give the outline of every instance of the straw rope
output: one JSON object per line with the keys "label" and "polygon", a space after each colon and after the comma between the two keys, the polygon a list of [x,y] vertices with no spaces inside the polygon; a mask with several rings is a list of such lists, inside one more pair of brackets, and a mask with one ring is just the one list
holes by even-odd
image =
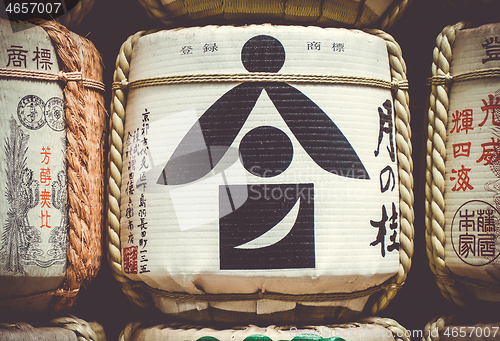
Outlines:
{"label": "straw rope", "polygon": [[278,74],[274,73],[261,72],[249,74],[213,74],[183,75],[158,77],[136,80],[131,82],[121,81],[112,83],[112,89],[134,89],[151,86],[179,84],[196,83],[238,82],[278,82],[298,83],[331,84],[358,85],[376,87],[387,89],[399,89],[408,90],[408,80],[397,81],[399,80],[387,81],[373,78],[348,76],[324,75]]}
{"label": "straw rope", "polygon": [[[65,280],[62,286],[62,290],[72,292],[79,289],[81,285],[89,282],[96,275],[99,268],[102,249],[100,214],[100,198],[93,198],[102,194],[99,185],[95,186],[96,176],[101,177],[103,166],[99,151],[103,147],[102,143],[96,148],[94,135],[103,131],[102,126],[104,108],[102,96],[98,98],[96,93],[88,93],[83,88],[83,82],[67,82],[63,90],[65,105],[65,114],[67,146],[66,156],[68,183],[68,200],[69,206],[68,213],[69,223],[67,255],[68,259]],[[68,74],[82,71],[82,63],[77,42],[71,37],[71,33],[62,25],[54,21],[47,21],[40,25],[46,32],[51,39],[59,59],[61,71]],[[85,65],[83,78],[102,78],[102,62],[93,45],[84,38],[80,38],[83,52]],[[56,311],[67,309],[74,304],[76,297],[68,295],[55,296],[52,304]]]}
{"label": "straw rope", "polygon": [[0,78],[15,78],[32,80],[51,81],[62,81],[65,83],[69,81],[79,81],[83,82],[83,87],[90,88],[101,91],[105,91],[105,87],[102,82],[90,79],[83,78],[83,74],[80,72],[72,72],[66,73],[61,71],[57,74],[46,72],[44,71],[19,69],[0,68]]}
{"label": "straw rope", "polygon": [[[120,243],[120,218],[121,214],[120,210],[122,157],[124,132],[125,110],[127,97],[125,92],[121,89],[113,89],[110,108],[108,172],[107,176],[108,180],[107,221],[107,229],[108,259],[113,275],[118,282],[123,283],[127,283],[131,281],[124,274],[122,267],[122,259]],[[133,44],[141,37],[151,32],[141,31],[129,37],[121,47],[116,60],[116,67],[113,78],[114,82],[120,82],[128,80]],[[146,293],[137,290],[124,288],[123,290],[130,300],[131,300],[141,307],[147,307],[151,305],[151,300]]]}
{"label": "straw rope", "polygon": [[72,27],[78,25],[89,11],[90,11],[94,4],[96,0],[79,0],[73,9],[67,13],[64,17],[62,24],[67,27]]}
{"label": "straw rope", "polygon": [[[142,282],[134,282],[124,275],[121,264],[122,260],[120,242],[120,223],[121,175],[126,96],[124,89],[128,83],[128,76],[133,47],[137,40],[148,32],[142,31],[130,37],[122,46],[116,61],[111,108],[109,165],[108,176],[109,180],[108,195],[108,260],[115,278],[121,283],[123,291],[133,301],[140,306],[145,307],[150,305],[150,301],[144,293],[151,292],[160,296],[178,298],[180,294],[167,292],[149,287]],[[369,296],[381,292],[369,310],[373,314],[386,307],[404,283],[411,266],[411,258],[413,254],[413,219],[413,171],[409,106],[409,99],[408,92],[401,87],[393,86],[395,115],[396,141],[400,187],[400,262],[398,273],[392,278],[381,285],[360,292],[340,294],[332,294],[327,300],[343,300]],[[367,30],[367,32],[385,40],[388,51],[391,70],[392,84],[407,84],[406,68],[401,49],[395,40],[385,32],[378,30]],[[327,297],[319,295],[294,295],[294,301],[320,301]],[[240,299],[260,299],[258,294],[236,295]],[[192,300],[202,300],[204,295],[181,294]],[[281,299],[287,296],[279,294]]]}
{"label": "straw rope", "polygon": [[52,325],[67,329],[73,331],[77,337],[79,341],[105,341],[105,337],[99,337],[96,332],[89,323],[85,321],[74,316],[70,315],[71,316],[57,318],[50,321]]}
{"label": "straw rope", "polygon": [[[287,15],[287,0],[281,0],[277,5],[279,12],[275,12],[264,9],[260,12],[256,9],[261,5],[266,3],[263,1],[257,1],[249,3],[248,7],[241,3],[236,6],[231,13],[236,19],[254,18],[256,12],[261,14],[260,17],[267,14],[269,15],[268,21],[275,23],[305,23],[300,19],[295,20],[292,18],[310,17],[308,12],[317,13],[320,15],[305,21],[310,24],[320,24],[324,18],[321,14],[326,9],[323,1],[317,3],[317,5],[309,4],[305,7],[295,5],[293,15]],[[164,5],[161,0],[139,0],[140,4],[145,8],[146,12],[150,18],[159,20],[164,23],[167,27],[172,27],[185,18],[187,13],[189,20],[195,20],[203,19],[204,16],[208,16],[213,13],[197,15],[196,18],[191,16],[192,12],[198,12],[204,4],[206,8],[213,7],[217,13],[225,14],[228,13],[228,4],[206,0],[202,1],[198,4],[186,4],[182,1],[178,0],[182,9],[179,13],[173,13],[168,6],[172,4],[169,2]],[[384,30],[388,30],[402,15],[412,0],[393,0],[392,5],[374,22],[365,23],[360,21],[365,5],[358,8],[357,13],[347,13],[336,11],[336,14],[341,17],[334,20],[348,25],[350,15],[356,17],[352,25],[353,27],[362,28],[366,27],[377,28]],[[347,3],[352,3],[360,6],[358,3],[351,0],[343,1]],[[344,4],[344,10],[350,6]]]}
{"label": "straw rope", "polygon": [[[446,241],[444,231],[445,219],[444,215],[445,207],[444,197],[445,185],[445,165],[447,132],[446,132],[448,109],[449,109],[448,86],[449,81],[432,83],[428,115],[428,127],[426,163],[425,208],[426,214],[425,218],[426,230],[426,249],[431,270],[436,276],[437,284],[445,298],[461,306],[465,305],[464,297],[457,287],[455,280],[450,277],[451,272],[446,265],[444,247]],[[445,27],[436,40],[436,46],[433,51],[432,78],[453,79],[450,75],[450,66],[452,58],[452,48],[458,31],[467,25],[463,22]],[[442,278],[450,278],[446,282]]]}
{"label": "straw rope", "polygon": [[78,294],[79,288],[72,290],[67,290],[59,289],[48,291],[27,296],[18,297],[10,299],[6,299],[0,300],[0,307],[5,306],[10,306],[28,302],[35,300],[42,299],[46,297],[57,296],[71,298],[75,298]]}
{"label": "straw rope", "polygon": [[[334,329],[362,328],[368,325],[376,325],[387,329],[391,331],[395,341],[410,341],[407,329],[402,326],[396,321],[390,318],[372,317],[366,317],[355,322],[323,326],[327,328]],[[157,328],[164,329],[170,328],[173,329],[180,329],[184,330],[195,329],[199,330],[205,328],[198,325],[190,325],[178,323],[162,323],[160,319],[153,321],[139,321],[128,323],[120,334],[118,341],[134,341],[134,333],[141,328],[146,328],[157,324]],[[248,327],[242,326],[236,326],[229,329],[234,330],[243,330]],[[309,329],[313,330],[319,326],[301,326],[300,329]],[[281,326],[279,327],[274,327],[280,330],[290,330],[291,326]]]}
{"label": "straw rope", "polygon": [[439,341],[440,339],[440,331],[443,330],[447,323],[450,318],[451,317],[435,317],[425,326],[422,341]]}
{"label": "straw rope", "polygon": [[[0,323],[0,329],[12,330],[29,331],[34,335],[36,335],[36,328],[41,327],[56,327],[66,329],[72,331],[79,341],[105,341],[106,339],[101,326],[96,323],[89,323],[70,314],[69,316],[56,318],[51,320],[47,323],[38,321],[35,325],[26,322],[6,323]],[[29,337],[25,334],[22,334],[26,337]],[[17,338],[13,337],[14,341]],[[10,340],[9,336],[6,337]],[[14,334],[10,336],[16,335]],[[35,336],[33,338],[34,341]]]}

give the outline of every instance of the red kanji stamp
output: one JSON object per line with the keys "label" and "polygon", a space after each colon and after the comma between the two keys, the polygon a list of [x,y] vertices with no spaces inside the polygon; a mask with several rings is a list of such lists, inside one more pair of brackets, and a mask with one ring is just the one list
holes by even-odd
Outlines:
{"label": "red kanji stamp", "polygon": [[127,274],[137,274],[138,268],[137,262],[138,252],[138,246],[133,246],[129,247],[123,248],[123,262],[124,272]]}

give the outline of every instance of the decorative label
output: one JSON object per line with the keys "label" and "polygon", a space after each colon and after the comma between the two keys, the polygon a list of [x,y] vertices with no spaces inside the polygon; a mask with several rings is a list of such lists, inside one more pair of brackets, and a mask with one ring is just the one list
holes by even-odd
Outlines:
{"label": "decorative label", "polygon": [[[281,278],[266,282],[266,290],[280,292],[286,287],[289,292],[300,293],[305,289],[293,290],[299,279],[323,276],[343,282],[342,276],[376,276],[381,281],[396,273],[399,262],[399,194],[395,139],[394,111],[389,90],[364,86],[320,84],[294,84],[290,82],[269,80],[261,83],[254,81],[160,86],[135,89],[129,92],[125,126],[123,162],[121,236],[125,267],[131,269],[131,247],[137,247],[137,276],[129,269],[129,276],[158,283],[163,289],[172,290],[161,278],[173,278],[176,285],[191,287],[193,277],[215,278],[220,277],[254,281],[249,275]],[[245,28],[213,27],[161,32],[140,38],[134,50],[129,81],[161,76],[212,74],[317,74],[376,78],[388,81],[390,76],[387,48],[382,40],[358,31],[262,26]],[[318,290],[306,280],[296,286],[313,291]],[[222,288],[236,282],[219,281]],[[162,50],[161,54],[148,53],[153,48]],[[362,287],[374,285],[368,281]]]}
{"label": "decorative label", "polygon": [[[500,190],[498,186],[500,178],[500,84],[496,78],[482,79],[453,83],[450,94],[450,106],[448,115],[445,201],[446,205],[445,210],[447,238],[452,242],[446,244],[446,263],[455,274],[488,281],[495,281],[495,268],[499,269],[498,256],[500,249],[499,237],[500,233]],[[496,37],[500,32],[500,25],[487,25],[479,28],[464,30],[458,35],[455,44],[451,71],[453,75],[476,70],[499,67],[500,61],[496,52]]]}
{"label": "decorative label", "polygon": [[[64,273],[66,261],[66,237],[68,229],[68,205],[66,163],[66,143],[64,129],[60,129],[64,123],[62,92],[59,84],[45,84],[39,81],[28,82],[15,79],[3,78],[0,82],[0,92],[2,115],[0,119],[0,180],[4,189],[0,196],[0,276],[35,276],[57,277]],[[0,66],[15,69],[37,70],[45,63],[43,67],[56,73],[59,71],[55,58],[55,53],[43,29],[36,28],[14,34],[10,33],[10,23],[0,20]],[[39,52],[27,57],[29,51]]]}

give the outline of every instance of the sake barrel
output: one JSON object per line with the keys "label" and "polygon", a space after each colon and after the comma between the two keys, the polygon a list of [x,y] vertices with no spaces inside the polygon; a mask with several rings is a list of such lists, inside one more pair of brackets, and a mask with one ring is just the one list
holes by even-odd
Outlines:
{"label": "sake barrel", "polygon": [[165,1],[155,0],[138,0],[151,18],[158,19],[169,26],[188,26],[204,24],[219,24],[266,23],[281,24],[285,23],[292,24],[311,24],[325,26],[355,27],[362,28],[368,27],[373,28],[388,29],[398,20],[405,11],[411,0],[340,0],[310,1],[290,0],[286,1],[272,0],[237,1],[233,0],[226,1],[206,0],[198,1],[176,0]]}
{"label": "sake barrel", "polygon": [[498,190],[499,168],[499,122],[500,82],[499,76],[500,56],[500,25],[496,23],[467,28],[463,22],[445,28],[437,39],[432,70],[427,153],[426,222],[427,250],[432,271],[444,296],[461,306],[471,300],[500,301],[499,288],[500,262],[498,255],[500,251],[499,238],[500,199]]}
{"label": "sake barrel", "polygon": [[148,34],[141,32],[126,41],[118,57],[113,86],[111,129],[108,228],[110,262],[126,293],[140,305],[146,305],[149,297],[162,312],[182,318],[202,320],[247,321],[274,319],[285,321],[322,319],[326,316],[349,318],[366,309],[376,311],[386,306],[403,282],[409,269],[412,250],[412,170],[407,84],[401,50],[392,37],[378,30],[372,34],[357,30],[311,27],[252,25],[244,27],[211,26],[169,30]]}
{"label": "sake barrel", "polygon": [[264,340],[268,341],[289,340],[293,341],[320,340],[338,341],[373,340],[410,340],[411,332],[392,319],[375,317],[369,317],[358,321],[344,324],[300,327],[291,326],[285,327],[270,326],[266,327],[249,326],[230,329],[220,329],[185,326],[178,324],[162,324],[154,325],[138,322],[128,324],[120,335],[119,340],[124,341],[157,340],[162,341],[174,340],[197,341],[207,340],[216,341],[249,341]]}
{"label": "sake barrel", "polygon": [[0,23],[0,105],[1,111],[0,156],[1,162],[0,175],[2,190],[0,198],[0,308],[3,312],[14,311],[35,312],[45,310],[52,299],[54,310],[65,309],[72,305],[81,285],[87,283],[97,274],[102,253],[103,191],[105,115],[103,99],[102,64],[99,53],[89,41],[74,34],[58,23],[47,22],[39,26],[10,22],[3,19]]}
{"label": "sake barrel", "polygon": [[58,317],[48,321],[38,321],[34,323],[23,322],[7,323],[4,322],[0,323],[0,340],[21,341],[37,340],[40,341],[77,341],[81,340],[106,341],[106,336],[103,327],[99,324],[95,322],[88,322],[72,315],[67,316]]}
{"label": "sake barrel", "polygon": [[[461,340],[465,339],[473,341],[494,340],[498,339],[499,336],[500,322],[477,322],[477,318],[460,316],[444,316],[440,317],[436,317],[427,324],[425,328],[423,341],[456,340]],[[491,309],[490,313],[494,311]]]}

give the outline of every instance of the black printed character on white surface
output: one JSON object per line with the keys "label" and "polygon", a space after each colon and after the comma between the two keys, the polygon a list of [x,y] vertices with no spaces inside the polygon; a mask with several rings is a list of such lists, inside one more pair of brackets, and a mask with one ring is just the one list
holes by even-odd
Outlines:
{"label": "black printed character on white surface", "polygon": [[[329,116],[309,98],[299,90],[285,82],[245,82],[228,91],[209,107],[182,139],[165,166],[157,182],[161,185],[181,185],[195,182],[210,173],[228,151],[253,109],[261,93],[265,90],[277,110],[301,146],[322,169],[332,174],[359,179],[371,179],[353,147]],[[229,185],[225,184],[219,192],[220,268],[225,270],[234,269],[266,269],[315,268],[314,225],[314,184],[261,184],[246,185],[248,192],[254,194],[238,208],[231,204],[239,199],[231,197],[243,185]],[[292,162],[294,152],[290,138],[280,129],[268,126],[261,126],[253,129],[244,136],[239,147],[240,160],[245,169],[253,175],[262,178],[274,177],[285,171]],[[242,63],[246,70],[252,73],[277,73],[285,63],[285,49],[279,40],[267,35],[259,35],[250,39],[244,44],[241,54]],[[272,234],[271,230],[293,211],[297,216],[285,237],[271,244],[251,242],[264,234]],[[226,215],[226,205],[234,210]]]}
{"label": "black printed character on white surface", "polygon": [[5,157],[7,179],[5,195],[10,206],[8,210],[1,242],[0,257],[1,261],[6,264],[6,272],[14,272],[14,274],[24,274],[24,268],[23,263],[35,259],[44,252],[37,247],[41,241],[41,233],[33,226],[31,226],[28,217],[28,212],[39,204],[39,182],[33,179],[33,171],[27,167],[27,160],[26,155],[28,148],[29,135],[24,133],[21,128],[14,119],[10,119],[10,124],[11,132],[10,137],[5,140]]}

